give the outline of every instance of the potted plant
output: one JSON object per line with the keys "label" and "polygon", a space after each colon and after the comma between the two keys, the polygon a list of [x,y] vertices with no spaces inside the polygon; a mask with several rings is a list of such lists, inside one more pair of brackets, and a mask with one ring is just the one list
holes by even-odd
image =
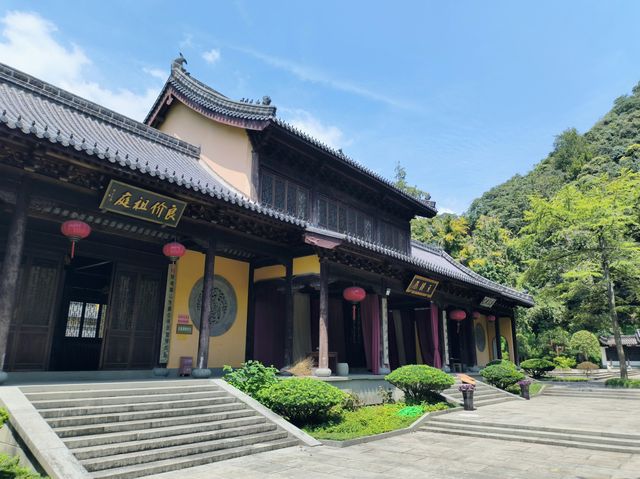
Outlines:
{"label": "potted plant", "polygon": [[525,399],[529,400],[530,396],[529,389],[532,382],[530,379],[525,379],[517,382],[518,386],[520,386],[520,396]]}
{"label": "potted plant", "polygon": [[460,385],[458,389],[462,393],[464,401],[464,410],[470,411],[474,410],[473,399],[473,394],[475,390],[475,384],[470,384],[465,383]]}

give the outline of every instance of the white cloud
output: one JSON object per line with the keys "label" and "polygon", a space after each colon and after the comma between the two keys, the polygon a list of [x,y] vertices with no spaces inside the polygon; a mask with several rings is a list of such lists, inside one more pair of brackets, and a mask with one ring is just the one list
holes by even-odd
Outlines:
{"label": "white cloud", "polygon": [[90,79],[89,74],[92,62],[78,45],[72,44],[65,46],[56,38],[57,26],[36,13],[15,11],[9,11],[1,18],[0,61],[53,84],[126,115],[139,120],[143,119],[159,92],[159,88],[147,88],[143,93],[139,94],[123,88],[111,90]]}
{"label": "white cloud", "polygon": [[323,123],[317,118],[305,110],[301,109],[291,109],[281,108],[279,112],[286,116],[288,122],[294,126],[331,147],[338,148],[348,146],[351,142],[346,139],[341,129],[334,125],[328,125]]}
{"label": "white cloud", "polygon": [[397,108],[408,110],[415,110],[415,105],[374,91],[352,82],[338,79],[331,75],[309,66],[297,63],[289,60],[268,55],[252,49],[239,47],[230,47],[236,50],[251,56],[270,66],[287,72],[295,76],[300,80],[323,85],[333,89],[349,93]]}
{"label": "white cloud", "polygon": [[220,58],[220,50],[218,49],[213,48],[210,50],[206,51],[202,53],[202,57],[207,63],[212,64],[216,63]]}
{"label": "white cloud", "polygon": [[162,69],[156,68],[149,68],[145,67],[144,69],[143,67],[143,72],[153,77],[161,80],[165,80],[168,76],[168,72]]}

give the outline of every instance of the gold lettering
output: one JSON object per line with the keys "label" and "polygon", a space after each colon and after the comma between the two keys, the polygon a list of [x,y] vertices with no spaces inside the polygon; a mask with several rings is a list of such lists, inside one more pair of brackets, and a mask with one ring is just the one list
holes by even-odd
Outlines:
{"label": "gold lettering", "polygon": [[167,208],[166,202],[162,202],[156,201],[151,208],[151,213],[157,217],[161,218],[164,212]]}
{"label": "gold lettering", "polygon": [[122,194],[122,195],[119,199],[115,201],[114,206],[121,206],[125,208],[130,208],[130,202],[131,196],[132,196],[130,192],[126,192]]}
{"label": "gold lettering", "polygon": [[172,205],[168,210],[166,216],[165,215],[165,220],[167,221],[171,220],[176,221],[176,217],[177,209],[176,205]]}
{"label": "gold lettering", "polygon": [[140,197],[134,204],[133,207],[134,210],[143,211],[147,211],[148,209],[148,205],[150,200]]}

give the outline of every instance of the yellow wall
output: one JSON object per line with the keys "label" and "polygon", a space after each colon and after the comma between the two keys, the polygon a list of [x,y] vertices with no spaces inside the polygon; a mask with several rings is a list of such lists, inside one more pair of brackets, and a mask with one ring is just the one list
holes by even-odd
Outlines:
{"label": "yellow wall", "polygon": [[256,185],[252,185],[252,148],[247,133],[244,129],[227,125],[213,121],[192,110],[176,100],[172,104],[164,122],[159,126],[160,130],[181,139],[201,147],[201,158],[210,168],[227,182],[241,192],[252,199],[257,200]]}
{"label": "yellow wall", "polygon": [[[319,258],[315,255],[301,257],[294,258],[293,263],[293,275],[319,274],[320,268]],[[254,282],[271,279],[280,278],[285,277],[285,267],[282,265],[273,265],[256,269],[254,272]]]}
{"label": "yellow wall", "polygon": [[[209,359],[208,366],[218,368],[226,364],[233,366],[239,366],[245,359],[248,294],[248,282],[249,264],[225,258],[217,257],[215,261],[215,274],[223,277],[233,286],[237,299],[237,308],[236,319],[231,328],[224,334],[210,339]],[[176,289],[173,318],[171,329],[170,355],[168,368],[179,368],[179,357],[184,356],[191,356],[196,363],[198,343],[198,329],[194,326],[192,335],[176,334],[176,326],[179,315],[189,315],[188,301],[193,286],[204,274],[204,254],[192,251],[188,251],[177,263]],[[190,318],[192,325],[195,318]]]}
{"label": "yellow wall", "polygon": [[[500,325],[500,332],[502,336],[504,336],[508,343],[509,355],[510,355],[509,359],[513,361],[514,357],[513,350],[513,342],[511,332],[511,318],[507,317],[499,317]],[[491,360],[497,359],[493,355],[493,342],[495,335],[495,324],[487,322],[488,327],[487,330],[488,336],[488,340],[490,355]]]}
{"label": "yellow wall", "polygon": [[481,352],[477,347],[477,342],[476,345],[476,349],[477,365],[482,366],[486,365],[491,359],[491,355],[492,341],[488,338],[493,338],[493,334],[490,333],[489,329],[494,327],[492,323],[487,323],[485,315],[480,315],[480,318],[474,318],[474,336],[475,338],[476,329],[475,331],[476,324],[481,324],[485,331],[485,349]]}

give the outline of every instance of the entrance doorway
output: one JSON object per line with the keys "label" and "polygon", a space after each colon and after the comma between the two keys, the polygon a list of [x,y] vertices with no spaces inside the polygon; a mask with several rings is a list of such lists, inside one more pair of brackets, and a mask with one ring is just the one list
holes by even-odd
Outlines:
{"label": "entrance doorway", "polygon": [[63,297],[59,316],[56,325],[52,359],[52,370],[94,370],[99,368],[108,310],[109,295],[113,266],[111,261],[77,256],[66,269]]}

